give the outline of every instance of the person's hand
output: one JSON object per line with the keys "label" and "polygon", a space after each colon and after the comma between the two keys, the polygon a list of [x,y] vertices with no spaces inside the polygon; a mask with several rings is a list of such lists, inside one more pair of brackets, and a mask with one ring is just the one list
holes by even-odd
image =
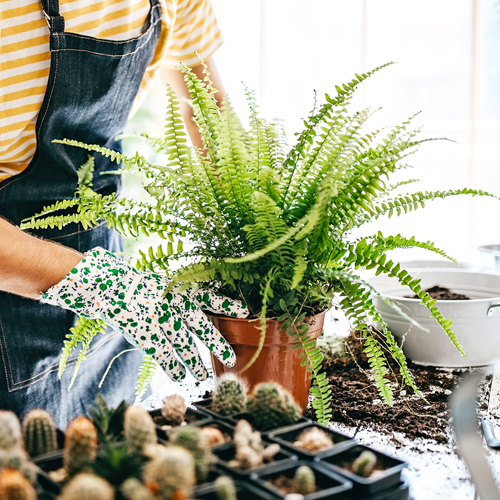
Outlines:
{"label": "person's hand", "polygon": [[247,317],[248,311],[240,301],[231,300],[207,290],[191,289],[184,291],[175,288],[166,293],[167,281],[157,274],[137,271],[131,265],[102,248],[96,247],[88,252],[80,263],[59,283],[50,288],[39,300],[43,302],[69,309],[83,316],[95,319],[100,318],[109,326],[121,332],[130,343],[153,357],[165,372],[175,381],[185,377],[184,364],[197,379],[204,380],[207,374],[193,337],[194,333],[221,362],[228,366],[234,366],[235,356],[232,349],[201,309],[236,317]]}

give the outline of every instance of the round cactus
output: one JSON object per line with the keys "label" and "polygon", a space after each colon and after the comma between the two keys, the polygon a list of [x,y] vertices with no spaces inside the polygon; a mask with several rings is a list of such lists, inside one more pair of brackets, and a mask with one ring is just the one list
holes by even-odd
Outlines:
{"label": "round cactus", "polygon": [[44,410],[36,409],[29,412],[22,422],[23,433],[25,449],[32,458],[57,450],[57,440],[56,427],[54,421],[49,413]]}
{"label": "round cactus", "polygon": [[222,416],[227,416],[236,414],[245,411],[247,399],[248,387],[247,383],[241,378],[235,374],[230,372],[226,372],[218,379],[213,392],[211,406],[212,410]]}
{"label": "round cactus", "polygon": [[15,469],[6,468],[0,471],[0,498],[3,500],[36,500],[37,498],[36,492],[31,484],[20,471]]}
{"label": "round cactus", "polygon": [[27,479],[32,483],[36,482],[37,468],[33,463],[29,461],[27,453],[21,448],[15,448],[9,451],[0,450],[0,469],[6,468],[11,469],[15,469],[21,472],[26,479]]}
{"label": "round cactus", "polygon": [[8,451],[17,448],[23,447],[21,425],[19,419],[12,411],[0,410],[0,449]]}
{"label": "round cactus", "polygon": [[292,395],[278,383],[270,382],[264,382],[255,386],[254,390],[248,399],[247,406],[247,411],[252,415],[254,427],[262,431],[265,431],[294,423],[300,418],[301,414],[300,408],[294,400]]}
{"label": "round cactus", "polygon": [[132,405],[127,408],[124,417],[124,434],[127,447],[128,453],[132,455],[143,455],[146,447],[156,443],[157,439],[156,428],[151,416],[145,409],[137,405]]}
{"label": "round cactus", "polygon": [[68,477],[87,470],[90,464],[94,462],[97,454],[97,432],[93,423],[87,418],[81,416],[72,420],[69,424],[66,431],[65,442],[63,457],[64,467],[67,473]]}
{"label": "round cactus", "polygon": [[230,477],[226,476],[219,476],[215,481],[215,485],[216,493],[218,500],[237,500],[236,489],[233,481]]}
{"label": "round cactus", "polygon": [[164,401],[161,409],[161,413],[165,420],[168,425],[178,426],[184,421],[187,409],[185,401],[181,396],[173,394],[175,395],[168,396]]}
{"label": "round cactus", "polygon": [[298,489],[297,493],[304,495],[307,495],[314,492],[316,489],[316,483],[315,476],[313,470],[309,467],[304,465],[297,468],[295,475],[295,479],[297,484]]}
{"label": "round cactus", "polygon": [[120,488],[120,492],[124,499],[129,500],[154,500],[154,496],[146,486],[142,482],[135,478],[130,478],[123,482]]}
{"label": "round cactus", "polygon": [[369,450],[365,450],[355,460],[352,465],[352,471],[356,474],[362,477],[369,477],[372,473],[376,465],[377,461],[377,457],[373,452]]}
{"label": "round cactus", "polygon": [[146,464],[143,474],[144,483],[153,494],[156,500],[171,500],[183,498],[190,498],[196,480],[193,455],[183,447],[173,445],[165,446],[157,445],[151,453],[152,459]]}
{"label": "round cactus", "polygon": [[206,437],[200,428],[193,426],[187,425],[174,428],[169,435],[169,441],[173,444],[185,448],[193,455],[197,482],[200,483],[205,481],[211,468],[215,461],[215,457],[212,453]]}
{"label": "round cactus", "polygon": [[309,427],[300,433],[297,439],[294,443],[294,445],[308,451],[315,453],[319,451],[325,450],[330,448],[334,446],[334,443],[330,436],[324,431],[317,427]]}
{"label": "round cactus", "polygon": [[114,488],[104,479],[93,474],[85,473],[79,473],[72,478],[64,487],[61,494],[58,498],[58,500],[114,500],[115,496]]}

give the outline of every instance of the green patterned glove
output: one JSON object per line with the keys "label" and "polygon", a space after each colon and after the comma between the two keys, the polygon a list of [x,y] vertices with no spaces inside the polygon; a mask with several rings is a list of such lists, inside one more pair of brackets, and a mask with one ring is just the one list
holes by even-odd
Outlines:
{"label": "green patterned glove", "polygon": [[147,354],[152,355],[164,371],[174,380],[182,380],[185,376],[184,364],[197,379],[203,380],[208,376],[192,334],[197,336],[222,363],[232,367],[235,362],[234,352],[203,312],[202,309],[235,317],[246,317],[249,311],[238,301],[234,301],[210,291],[191,289],[182,292],[175,288],[165,295],[166,279],[156,274],[137,271],[126,262],[104,249],[97,247],[88,252],[80,263],[59,283],[50,288],[41,298],[42,302],[68,309],[88,318],[101,319],[110,327],[121,332],[129,342]]}

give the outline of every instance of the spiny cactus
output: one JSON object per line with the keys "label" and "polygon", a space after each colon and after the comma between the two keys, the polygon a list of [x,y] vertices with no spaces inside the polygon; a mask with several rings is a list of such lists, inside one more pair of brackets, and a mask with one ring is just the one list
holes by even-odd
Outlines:
{"label": "spiny cactus", "polygon": [[226,440],[221,430],[215,427],[210,426],[206,426],[201,428],[201,432],[202,432],[210,448],[226,443]]}
{"label": "spiny cactus", "polygon": [[246,470],[254,468],[259,466],[266,462],[272,461],[273,457],[281,450],[279,444],[271,444],[266,448],[262,442],[261,434],[257,431],[253,430],[250,424],[245,420],[240,420],[237,424],[234,432],[235,454],[234,458],[229,463],[230,466]]}
{"label": "spiny cactus", "polygon": [[93,474],[85,473],[79,473],[72,478],[64,487],[61,494],[58,498],[58,500],[114,500],[115,496],[114,488],[105,480]]}
{"label": "spiny cactus", "polygon": [[298,467],[295,473],[295,480],[298,488],[297,493],[304,495],[307,495],[314,492],[316,489],[316,481],[314,473],[312,469],[306,465]]}
{"label": "spiny cactus", "polygon": [[15,469],[6,468],[0,471],[0,499],[5,500],[37,500],[37,495],[33,487],[20,471]]}
{"label": "spiny cactus", "polygon": [[309,427],[302,431],[299,435],[297,439],[293,444],[298,447],[311,452],[316,452],[328,449],[334,446],[334,443],[330,436],[324,431],[317,427]]}
{"label": "spiny cactus", "polygon": [[218,500],[237,500],[236,489],[233,481],[230,477],[226,476],[219,476],[215,481],[215,485],[216,493]]}
{"label": "spiny cactus", "polygon": [[217,381],[212,396],[211,409],[222,416],[233,415],[245,411],[246,404],[247,400],[248,386],[245,380],[233,373],[227,372],[222,375]]}
{"label": "spiny cactus", "polygon": [[156,428],[151,416],[145,409],[137,405],[132,405],[126,409],[124,419],[124,434],[128,452],[133,455],[143,455],[145,448],[157,442]]}
{"label": "spiny cactus", "polygon": [[191,497],[192,490],[196,482],[194,462],[193,456],[189,451],[182,447],[173,445],[165,446],[157,445],[150,449],[152,459],[146,464],[143,474],[144,483],[153,494],[156,500],[164,500],[187,499]]}
{"label": "spiny cactus", "polygon": [[365,450],[355,460],[352,465],[352,471],[356,474],[362,477],[369,477],[372,473],[376,465],[377,461],[377,457],[373,452],[369,450]]}
{"label": "spiny cactus", "polygon": [[301,410],[294,400],[292,395],[278,383],[270,382],[264,382],[256,385],[247,402],[247,411],[252,415],[254,427],[259,430],[264,431],[291,424],[297,421],[301,416]]}
{"label": "spiny cactus", "polygon": [[193,455],[195,467],[196,478],[198,483],[206,481],[211,468],[215,462],[215,457],[212,453],[207,440],[200,428],[189,425],[174,428],[169,434],[169,441],[174,445],[180,446],[186,449]]}
{"label": "spiny cactus", "polygon": [[24,419],[22,426],[25,449],[32,458],[57,450],[58,449],[56,427],[53,418],[47,411],[40,409],[36,409],[29,412]]}
{"label": "spiny cactus", "polygon": [[36,480],[37,468],[31,461],[30,463],[27,453],[21,448],[15,448],[10,451],[0,450],[0,469],[6,468],[19,470],[27,480],[28,479],[33,485]]}
{"label": "spiny cactus", "polygon": [[81,416],[72,420],[69,424],[66,431],[63,459],[64,467],[67,473],[68,478],[80,472],[86,471],[95,460],[97,452],[97,432],[93,423],[85,417]]}
{"label": "spiny cactus", "polygon": [[19,448],[23,447],[21,425],[19,419],[12,411],[0,410],[0,449],[3,450],[9,451],[15,448]]}
{"label": "spiny cactus", "polygon": [[121,495],[127,500],[154,500],[154,496],[146,486],[142,482],[135,478],[129,478],[121,484],[120,491]]}
{"label": "spiny cactus", "polygon": [[164,401],[161,409],[161,413],[165,420],[167,425],[175,426],[179,426],[185,419],[187,408],[184,398],[176,394],[168,396]]}

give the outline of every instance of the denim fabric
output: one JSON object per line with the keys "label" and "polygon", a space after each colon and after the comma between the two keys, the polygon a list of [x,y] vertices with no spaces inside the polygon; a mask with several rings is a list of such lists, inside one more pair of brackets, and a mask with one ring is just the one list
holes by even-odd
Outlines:
{"label": "denim fabric", "polygon": [[[124,41],[111,41],[64,32],[64,19],[59,15],[58,2],[43,0],[44,11],[49,15],[51,62],[48,85],[36,125],[37,147],[33,160],[23,172],[0,183],[0,215],[15,224],[58,200],[72,198],[78,181],[77,170],[88,158],[88,152],[79,148],[52,143],[53,139],[67,138],[120,150],[121,145],[115,138],[124,128],[144,73],[153,56],[161,27],[161,8],[158,0],[150,0],[151,6],[149,24],[142,36]],[[69,419],[83,412],[94,400],[98,392],[104,393],[110,405],[116,405],[123,399],[130,401],[133,397],[137,373],[142,358],[138,352],[124,354],[116,360],[102,388],[98,389],[98,383],[110,360],[118,353],[131,347],[120,334],[110,332],[95,339],[73,387],[67,391],[76,355],[72,356],[62,380],[57,378],[57,366],[63,342],[76,318],[70,312],[31,300],[0,292],[0,408],[14,410],[21,418],[32,408],[45,408],[52,414],[60,427],[65,427]],[[121,243],[118,235],[102,225],[87,231],[75,223],[62,229],[34,230],[32,234],[59,242],[83,252],[98,245],[113,251],[120,251]],[[99,175],[118,167],[105,158],[97,154],[93,188],[105,195],[120,190],[120,178],[116,175]]]}

